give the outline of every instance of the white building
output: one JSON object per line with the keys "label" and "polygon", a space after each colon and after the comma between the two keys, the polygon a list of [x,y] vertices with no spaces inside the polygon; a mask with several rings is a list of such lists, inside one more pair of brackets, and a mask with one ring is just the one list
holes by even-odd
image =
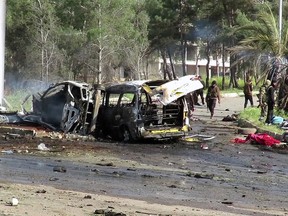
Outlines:
{"label": "white building", "polygon": [[[200,55],[199,48],[199,47],[195,45],[191,45],[187,47],[186,60],[185,58],[186,68],[187,74],[191,74],[200,75],[206,77],[206,70],[207,60],[204,55]],[[230,65],[230,58],[227,54],[227,58],[226,58],[224,63],[224,67],[223,69],[222,55],[217,55],[219,56],[214,55],[216,56],[210,56],[210,60],[209,67],[210,77],[213,76],[220,76],[224,73],[222,72],[225,71],[225,74],[229,73]],[[173,63],[175,68],[175,72],[177,76],[183,76],[182,63],[181,56],[179,52],[177,54],[176,51],[173,57]],[[163,60],[162,58],[159,58],[158,66],[158,70],[161,71],[162,70]],[[170,62],[169,58],[166,59],[167,63],[171,63]]]}

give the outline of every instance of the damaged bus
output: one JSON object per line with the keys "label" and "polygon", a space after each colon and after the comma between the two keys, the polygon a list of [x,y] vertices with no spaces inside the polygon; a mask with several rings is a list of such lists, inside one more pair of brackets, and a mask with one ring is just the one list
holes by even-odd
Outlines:
{"label": "damaged bus", "polygon": [[145,138],[154,138],[161,139],[182,137],[191,129],[188,116],[188,107],[184,96],[189,93],[203,87],[201,83],[195,76],[190,75],[171,81],[167,80],[147,81],[134,81],[117,84],[106,87],[102,102],[100,106],[97,119],[96,132],[96,136],[109,136],[114,139],[127,142],[133,140],[137,140]]}
{"label": "damaged bus", "polygon": [[[161,139],[183,137],[191,128],[189,124],[187,101],[184,96],[191,92],[203,87],[200,81],[194,75],[187,75],[176,80],[134,81],[121,83],[99,88],[92,88],[86,83],[82,83],[74,81],[65,81],[54,84],[44,91],[26,97],[23,103],[21,112],[0,112],[0,122],[5,124],[10,123],[16,124],[23,123],[38,124],[56,131],[83,135],[94,134],[98,137],[110,137],[115,140],[126,141],[137,140],[145,138],[154,138]],[[24,108],[24,104],[27,102],[28,98],[32,99],[32,110],[27,112]],[[98,98],[96,96],[97,92],[101,92]]]}

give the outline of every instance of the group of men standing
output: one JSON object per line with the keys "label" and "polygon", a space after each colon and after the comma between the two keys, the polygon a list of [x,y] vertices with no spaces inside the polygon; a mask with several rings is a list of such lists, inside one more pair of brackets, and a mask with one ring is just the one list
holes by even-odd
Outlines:
{"label": "group of men standing", "polygon": [[[260,88],[257,96],[259,100],[259,106],[261,111],[259,120],[263,120],[266,116],[265,125],[271,125],[273,121],[275,102],[275,100],[276,80],[266,80]],[[189,94],[190,100],[189,104],[190,114],[190,118],[192,115],[191,111],[194,111],[194,105],[202,105],[198,101],[199,95],[203,106],[205,104],[205,100],[210,113],[210,118],[212,119],[214,115],[214,110],[218,100],[219,105],[220,103],[220,90],[215,80],[213,80],[207,90],[206,98],[204,101],[204,92],[205,84],[199,75],[199,79],[203,85],[203,88]],[[244,98],[245,96],[244,108],[246,108],[249,101],[251,106],[253,106],[253,93],[252,95],[253,89],[252,80],[248,77],[244,85]]]}
{"label": "group of men standing", "polygon": [[[260,112],[260,116],[259,120],[263,120],[266,116],[265,124],[270,125],[272,124],[274,112],[275,102],[275,98],[276,80],[272,80],[272,83],[270,80],[266,80],[260,88],[259,90],[259,94],[257,94],[259,101]],[[246,108],[249,100],[251,106],[253,106],[253,99],[252,90],[253,92],[252,80],[248,77],[244,85],[244,98],[245,96],[244,108]]]}

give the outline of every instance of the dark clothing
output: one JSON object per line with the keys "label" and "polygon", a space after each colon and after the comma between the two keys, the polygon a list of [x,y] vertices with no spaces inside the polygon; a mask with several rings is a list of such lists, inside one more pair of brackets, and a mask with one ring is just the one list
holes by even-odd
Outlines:
{"label": "dark clothing", "polygon": [[244,94],[247,95],[252,95],[253,88],[252,83],[251,81],[247,81],[244,86]]}
{"label": "dark clothing", "polygon": [[272,120],[274,115],[274,105],[270,104],[268,104],[267,115],[267,117],[265,123],[270,124],[272,124]]}
{"label": "dark clothing", "polygon": [[267,100],[267,104],[270,104],[274,106],[275,104],[275,90],[274,85],[273,87],[272,85],[268,87],[266,95]]}
{"label": "dark clothing", "polygon": [[248,100],[253,108],[253,96],[251,95],[246,95],[245,93],[244,97],[245,96],[244,108],[246,108],[248,103]]}
{"label": "dark clothing", "polygon": [[247,106],[249,100],[251,106],[253,106],[253,98],[252,94],[253,88],[252,83],[251,81],[247,81],[244,86],[244,95],[245,97],[244,108],[248,107]]}
{"label": "dark clothing", "polygon": [[207,99],[206,103],[207,101],[207,106],[211,114],[211,119],[214,115],[214,110],[216,106],[217,99]]}
{"label": "dark clothing", "polygon": [[267,117],[265,123],[270,124],[272,123],[273,116],[274,114],[275,98],[275,89],[273,85],[269,86],[266,93],[267,103],[268,108]]}
{"label": "dark clothing", "polygon": [[192,113],[194,110],[194,105],[193,92],[189,93],[185,96],[185,97],[188,107],[188,114],[190,119],[191,119],[193,115]]}
{"label": "dark clothing", "polygon": [[281,91],[279,91],[278,96],[277,104],[279,108],[279,109],[283,110],[282,109],[286,112],[288,111],[288,104],[286,100],[288,93],[288,69],[286,69],[286,73],[287,73],[284,79],[284,80],[285,81],[280,83],[280,87]]}
{"label": "dark clothing", "polygon": [[216,104],[218,98],[218,102],[220,103],[220,90],[216,84],[209,86],[207,92],[206,100],[207,104],[207,106],[211,114],[210,118],[212,118],[214,115],[214,111]]}
{"label": "dark clothing", "polygon": [[204,92],[203,87],[202,89],[196,90],[196,101],[195,101],[198,106],[199,104],[198,100],[199,96],[200,96],[202,104],[203,106],[205,103],[204,96]]}
{"label": "dark clothing", "polygon": [[213,85],[208,87],[207,96],[206,95],[207,99],[218,99],[220,102],[220,90],[217,85]]}

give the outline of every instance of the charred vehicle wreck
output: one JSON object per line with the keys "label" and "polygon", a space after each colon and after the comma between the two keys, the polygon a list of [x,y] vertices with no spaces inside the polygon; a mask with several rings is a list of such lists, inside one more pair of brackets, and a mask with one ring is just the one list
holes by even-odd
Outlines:
{"label": "charred vehicle wreck", "polygon": [[127,82],[122,84],[114,85],[106,88],[102,104],[99,110],[99,114],[96,128],[98,133],[102,133],[104,136],[109,135],[114,139],[127,141],[130,140],[135,140],[143,138],[158,138],[156,139],[179,137],[184,136],[190,129],[188,114],[188,107],[185,98],[186,92],[185,88],[189,91],[193,89],[189,84],[193,85],[194,88],[201,87],[197,81],[188,79],[188,82],[183,82],[177,89],[177,85],[166,80],[150,81],[143,81]]}
{"label": "charred vehicle wreck", "polygon": [[[72,81],[65,81],[52,85],[44,91],[32,95],[28,95],[24,100],[21,106],[22,110],[19,112],[6,113],[8,112],[1,112],[0,117],[0,123],[10,123],[19,124],[23,123],[27,124],[31,123],[38,124],[56,131],[61,131],[65,133],[77,133],[85,136],[91,126],[91,118],[93,110],[94,100],[93,102],[91,88],[87,83],[83,83]],[[31,111],[26,110],[24,106],[31,101]]]}
{"label": "charred vehicle wreck", "polygon": [[[189,123],[187,102],[184,96],[189,93],[203,87],[200,81],[194,76],[191,75],[182,77],[177,80],[135,81],[114,84],[102,89],[91,88],[87,83],[81,83],[73,81],[67,81],[58,83],[50,87],[45,91],[32,95],[32,111],[28,111],[23,108],[21,112],[13,113],[1,113],[1,123],[36,123],[48,127],[53,130],[84,135],[92,134],[98,137],[103,136],[122,141],[136,140],[146,138],[157,138],[157,139],[182,137],[191,129]],[[99,98],[95,97],[97,91],[102,93]],[[101,105],[95,109],[97,101]],[[27,100],[25,98],[23,105]]]}

